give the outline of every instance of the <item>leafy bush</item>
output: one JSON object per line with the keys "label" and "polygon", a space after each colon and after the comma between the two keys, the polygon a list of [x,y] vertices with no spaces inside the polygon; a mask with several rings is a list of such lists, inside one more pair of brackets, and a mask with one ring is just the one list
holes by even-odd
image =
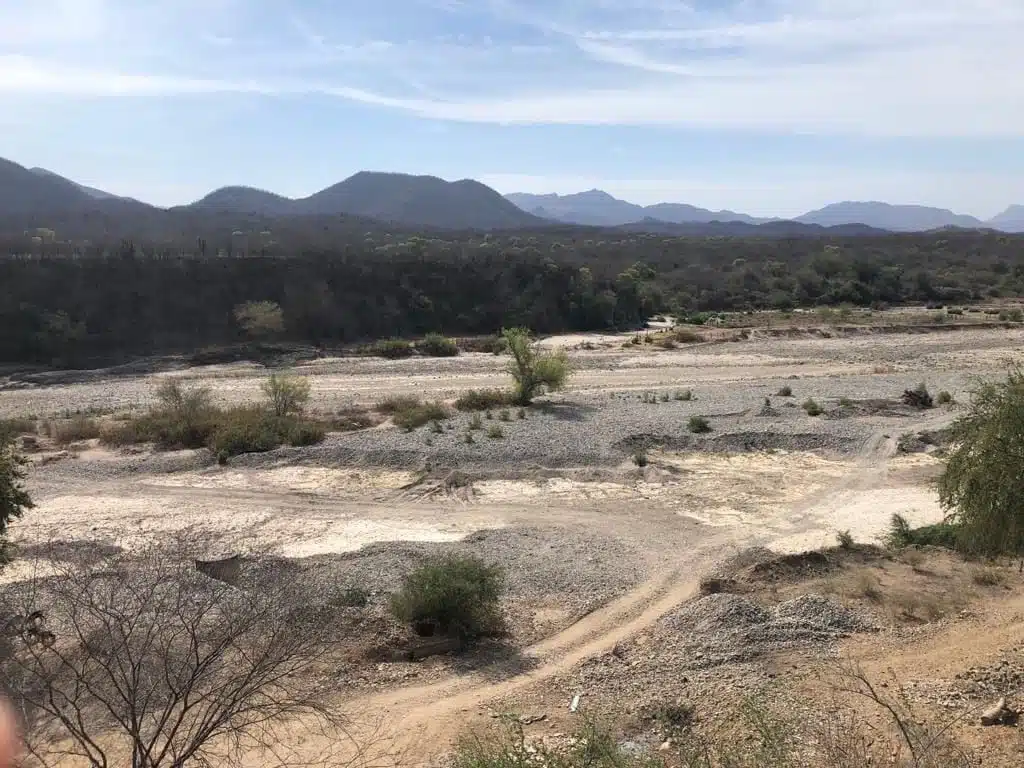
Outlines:
{"label": "leafy bush", "polygon": [[553,352],[542,352],[537,344],[533,342],[530,331],[524,328],[515,328],[502,331],[511,359],[508,368],[516,383],[515,403],[519,405],[529,405],[535,397],[545,391],[556,391],[561,389],[570,374],[570,368],[564,349]]}
{"label": "leafy bush", "polygon": [[503,574],[500,568],[485,563],[477,557],[450,554],[431,557],[405,578],[402,588],[391,600],[391,610],[396,619],[412,625],[421,631],[431,628],[446,634],[457,634],[471,638],[496,632],[501,628],[500,599],[504,590]]}
{"label": "leafy bush", "polygon": [[391,359],[399,359],[411,357],[414,353],[413,345],[409,342],[401,339],[391,339],[387,340],[378,341],[373,347],[374,354],[380,357]]}
{"label": "leafy bush", "polygon": [[705,417],[695,415],[690,417],[688,424],[688,428],[691,433],[698,434],[703,434],[711,431],[711,427],[709,422]]}
{"label": "leafy bush", "polygon": [[284,444],[295,446],[307,446],[321,442],[325,436],[325,430],[318,424],[289,417],[277,417],[260,408],[240,407],[220,412],[215,421],[215,426],[209,442],[210,449],[217,455],[235,456],[245,453],[257,453],[270,451]]}
{"label": "leafy bush", "polygon": [[808,398],[803,404],[803,408],[808,415],[812,417],[820,416],[823,412],[823,410],[819,404],[812,398]]}
{"label": "leafy bush", "polygon": [[494,389],[486,389],[482,390],[469,390],[463,393],[455,402],[455,407],[460,411],[483,411],[512,405],[515,399],[514,394],[506,390]]}
{"label": "leafy bush", "polygon": [[777,396],[782,397],[792,397],[793,393],[792,389],[789,385],[785,385],[778,390]]}
{"label": "leafy bush", "polygon": [[286,374],[273,374],[261,384],[261,390],[267,398],[270,410],[276,416],[281,417],[301,414],[310,396],[310,384],[307,378]]}
{"label": "leafy bush", "polygon": [[427,335],[424,339],[416,344],[416,350],[427,356],[434,357],[453,357],[458,355],[460,351],[458,346],[455,340],[436,333],[432,333]]}

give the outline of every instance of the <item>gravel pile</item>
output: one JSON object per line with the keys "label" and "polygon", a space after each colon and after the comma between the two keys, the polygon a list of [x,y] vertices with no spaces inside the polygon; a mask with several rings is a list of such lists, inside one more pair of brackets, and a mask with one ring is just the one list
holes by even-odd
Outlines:
{"label": "gravel pile", "polygon": [[664,626],[674,632],[688,652],[695,668],[714,666],[726,663],[748,661],[773,651],[808,644],[828,643],[856,632],[870,630],[870,625],[855,613],[828,598],[817,595],[804,595],[769,609],[758,605],[741,596],[723,593],[710,595],[685,605],[663,620]]}

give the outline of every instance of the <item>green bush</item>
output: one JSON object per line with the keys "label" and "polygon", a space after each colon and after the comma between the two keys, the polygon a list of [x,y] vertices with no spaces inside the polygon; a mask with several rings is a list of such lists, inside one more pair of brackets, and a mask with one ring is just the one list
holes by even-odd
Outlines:
{"label": "green bush", "polygon": [[298,415],[302,413],[310,396],[310,384],[307,378],[286,374],[278,374],[274,373],[261,384],[261,389],[268,401],[268,406],[273,414],[279,417]]}
{"label": "green bush", "polygon": [[395,618],[423,632],[428,627],[445,634],[458,634],[470,638],[493,633],[501,629],[500,599],[504,590],[503,573],[497,566],[488,565],[476,557],[450,554],[431,557],[406,577],[400,591],[391,598],[391,610]]}
{"label": "green bush", "polygon": [[688,424],[688,428],[691,433],[698,434],[703,434],[711,431],[711,427],[709,422],[705,417],[695,415],[690,417]]}
{"label": "green bush", "polygon": [[[22,517],[25,512],[35,506],[24,485],[26,460],[9,439],[0,439],[0,537],[4,536],[11,522]],[[0,544],[0,554],[6,553],[6,541]],[[0,565],[6,559],[0,556]]]}
{"label": "green bush", "polygon": [[460,411],[486,411],[491,409],[505,407],[513,404],[515,397],[510,391],[496,389],[485,389],[483,390],[469,390],[463,393],[455,402],[455,407]]}
{"label": "green bush", "polygon": [[943,390],[938,393],[936,400],[937,404],[942,405],[946,405],[954,403],[954,398],[950,392]]}
{"label": "green bush", "polygon": [[507,344],[508,353],[511,358],[507,370],[513,376],[516,386],[515,401],[517,405],[526,406],[539,394],[562,389],[571,372],[565,351],[543,352],[532,339],[530,331],[524,328],[514,328],[503,331],[503,336]]}
{"label": "green bush", "polygon": [[907,520],[902,515],[894,514],[891,519],[889,529],[883,538],[885,545],[891,549],[898,550],[915,546],[932,546],[953,549],[957,547],[959,534],[958,527],[953,521],[949,520],[936,524],[912,528]]}
{"label": "green bush", "polygon": [[432,422],[438,422],[450,418],[450,414],[443,404],[435,401],[421,404],[394,412],[392,416],[392,421],[398,427],[410,431]]}
{"label": "green bush", "polygon": [[453,357],[458,355],[460,351],[455,341],[440,334],[433,333],[427,335],[424,339],[416,344],[416,350],[427,356],[434,357]]}
{"label": "green bush", "polygon": [[387,340],[378,341],[373,347],[374,354],[380,357],[391,359],[399,359],[411,357],[414,353],[413,345],[407,341],[399,339],[391,339]]}
{"label": "green bush", "polygon": [[819,404],[812,398],[808,398],[803,404],[803,408],[808,415],[812,417],[820,416],[823,412],[823,410]]}
{"label": "green bush", "polygon": [[967,412],[954,423],[950,431],[950,447],[945,468],[939,480],[939,497],[942,505],[959,528],[961,546],[969,552],[988,555],[1024,554],[1024,475],[1021,471],[1020,458],[1024,451],[1024,368],[1010,369],[1006,380],[981,382],[974,391]]}
{"label": "green bush", "polygon": [[257,453],[270,451],[289,441],[292,429],[297,425],[290,419],[273,416],[260,408],[248,407],[240,407],[223,411],[218,418],[209,443],[210,449],[217,455],[233,456],[248,453]]}
{"label": "green bush", "polygon": [[686,344],[699,343],[705,341],[705,338],[701,335],[687,328],[678,328],[673,330],[671,338],[676,342],[682,344]]}

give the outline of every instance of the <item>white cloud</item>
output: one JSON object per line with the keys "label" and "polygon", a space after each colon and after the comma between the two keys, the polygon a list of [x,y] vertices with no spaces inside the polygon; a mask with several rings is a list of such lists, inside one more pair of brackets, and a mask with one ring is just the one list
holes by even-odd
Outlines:
{"label": "white cloud", "polygon": [[[379,10],[432,14],[433,31],[386,39],[352,36],[359,12],[308,22],[295,13],[304,4],[230,0],[158,0],[143,7],[127,0],[6,0],[0,10],[0,107],[6,94],[115,95],[130,93],[320,93],[442,120],[513,124],[670,125],[715,129],[878,136],[1024,137],[1024,65],[1024,2],[1007,0],[736,0],[712,12],[668,0],[478,0],[381,0]],[[50,34],[70,45],[39,45]]]}

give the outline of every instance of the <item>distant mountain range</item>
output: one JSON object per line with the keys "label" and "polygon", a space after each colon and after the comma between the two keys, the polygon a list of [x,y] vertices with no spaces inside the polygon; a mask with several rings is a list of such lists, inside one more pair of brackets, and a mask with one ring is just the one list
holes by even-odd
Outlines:
{"label": "distant mountain range", "polygon": [[1024,233],[1024,206],[1014,205],[988,222],[936,208],[869,202],[839,202],[790,220],[760,218],[726,210],[720,212],[672,202],[642,207],[597,190],[568,195],[502,194],[472,179],[450,182],[434,177],[364,171],[303,199],[292,199],[267,191],[241,186],[222,187],[192,204],[163,209],[75,182],[46,169],[24,167],[0,157],[0,225],[6,229],[49,226],[55,218],[63,223],[88,221],[90,232],[102,225],[106,231],[132,236],[135,231],[183,233],[200,222],[239,226],[259,220],[304,217],[334,217],[336,226],[382,224],[408,229],[465,230],[518,230],[570,225],[645,231],[665,234],[784,237],[826,235],[866,235],[951,228],[990,229]]}
{"label": "distant mountain range", "polygon": [[[674,224],[698,224],[716,222],[737,222],[754,225],[775,224],[780,219],[760,218],[727,210],[713,211],[684,204],[663,203],[649,206],[641,206],[614,197],[604,191],[595,190],[567,195],[512,193],[505,197],[524,210],[540,217],[573,224],[603,226],[619,226],[653,220]],[[911,232],[954,227],[973,229],[991,228],[1011,232],[1024,232],[1024,205],[1011,206],[1003,213],[987,221],[939,208],[911,205],[896,205],[880,202],[859,202],[849,201],[832,204],[796,217],[793,222],[824,227],[843,227],[851,225],[862,225],[873,230],[885,230],[895,232]]]}

